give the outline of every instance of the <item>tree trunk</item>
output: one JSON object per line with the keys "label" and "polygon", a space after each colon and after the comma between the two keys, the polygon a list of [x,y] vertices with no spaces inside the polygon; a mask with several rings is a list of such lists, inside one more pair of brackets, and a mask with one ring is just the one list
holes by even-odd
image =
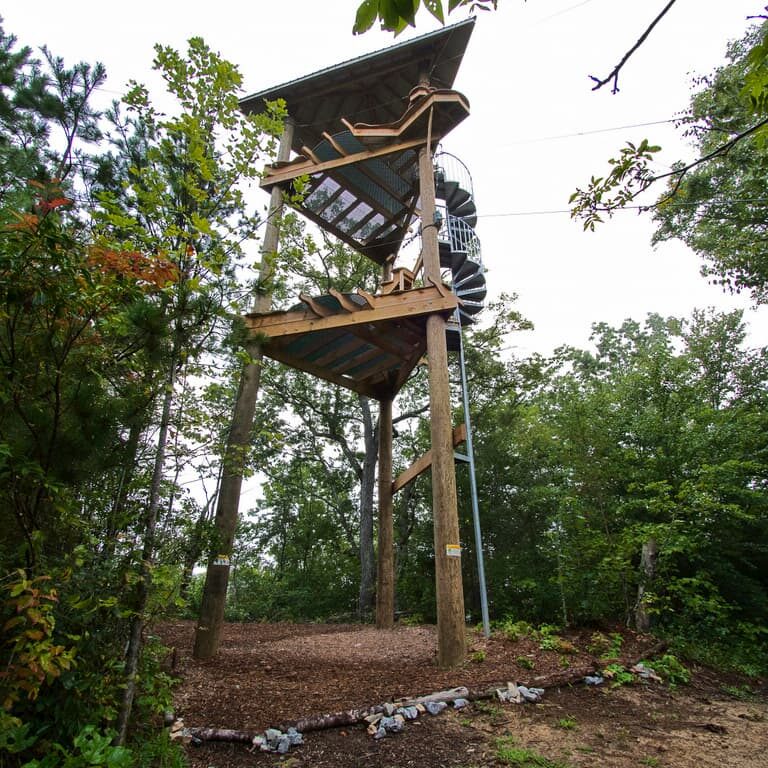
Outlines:
{"label": "tree trunk", "polygon": [[[196,629],[193,655],[197,659],[211,658],[216,654],[224,615],[229,575],[229,562],[238,518],[239,504],[243,475],[243,458],[247,452],[260,383],[261,366],[263,358],[260,345],[254,342],[248,350],[252,361],[244,366],[223,462],[224,466],[215,517],[215,541],[208,563],[199,620]],[[282,191],[276,186],[271,195],[268,220],[263,244],[259,283],[263,292],[255,298],[254,312],[268,312],[271,307],[271,294],[268,289],[273,278],[274,260],[278,246],[279,234],[275,221],[282,208]],[[285,123],[278,154],[278,161],[287,161],[290,156],[294,125],[289,118]]]}
{"label": "tree trunk", "polygon": [[361,619],[369,615],[373,609],[375,574],[374,533],[374,488],[378,446],[376,436],[377,428],[374,426],[369,399],[361,395],[359,401],[363,416],[364,440],[365,455],[362,467],[360,491],[360,533],[359,550],[361,566],[358,611]]}
{"label": "tree trunk", "polygon": [[136,691],[146,608],[151,588],[152,576],[152,559],[154,554],[161,485],[168,440],[175,381],[179,331],[177,327],[177,342],[172,353],[166,383],[150,491],[144,525],[144,541],[142,549],[141,576],[138,585],[126,656],[125,674],[126,684],[116,724],[117,734],[113,742],[119,746],[124,744]]}
{"label": "tree trunk", "polygon": [[643,544],[641,559],[641,577],[638,586],[638,591],[635,609],[635,628],[640,632],[650,632],[651,618],[647,610],[647,605],[645,599],[645,593],[647,586],[655,579],[658,550],[656,540],[652,537]]}

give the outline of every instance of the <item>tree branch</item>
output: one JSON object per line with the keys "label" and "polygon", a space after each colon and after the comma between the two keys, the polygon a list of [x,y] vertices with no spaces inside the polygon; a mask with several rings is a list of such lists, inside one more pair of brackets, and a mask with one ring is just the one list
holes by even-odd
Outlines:
{"label": "tree branch", "polygon": [[591,75],[589,77],[595,84],[592,89],[594,91],[598,90],[608,83],[614,81],[611,92],[614,94],[618,93],[618,77],[619,73],[628,60],[646,40],[652,30],[671,8],[675,4],[676,0],[670,0],[664,8],[657,16],[629,51],[627,51],[620,61],[606,78],[601,79]]}

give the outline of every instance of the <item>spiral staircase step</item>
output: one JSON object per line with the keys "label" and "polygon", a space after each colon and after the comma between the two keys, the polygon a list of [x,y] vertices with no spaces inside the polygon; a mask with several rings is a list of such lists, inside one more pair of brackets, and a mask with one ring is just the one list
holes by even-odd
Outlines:
{"label": "spiral staircase step", "polygon": [[483,303],[488,291],[485,285],[480,287],[474,288],[467,290],[458,290],[454,289],[457,297],[465,301],[468,300],[475,301]]}
{"label": "spiral staircase step", "polygon": [[460,269],[454,272],[453,277],[454,284],[463,282],[467,278],[475,275],[483,270],[483,267],[477,262],[470,259],[467,259],[463,264]]}
{"label": "spiral staircase step", "polygon": [[449,212],[454,213],[454,210],[465,204],[471,199],[471,194],[465,189],[457,185],[455,189],[450,196],[445,201],[448,208]]}
{"label": "spiral staircase step", "polygon": [[454,290],[458,291],[463,290],[470,290],[484,287],[486,283],[484,272],[481,266],[475,274],[466,275],[460,279],[454,278],[453,283]]}

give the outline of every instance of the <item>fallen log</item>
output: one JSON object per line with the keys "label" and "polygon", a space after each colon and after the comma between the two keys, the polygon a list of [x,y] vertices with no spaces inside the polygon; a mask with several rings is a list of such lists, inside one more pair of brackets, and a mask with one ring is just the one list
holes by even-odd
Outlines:
{"label": "fallen log", "polygon": [[[364,708],[357,708],[339,712],[307,716],[294,721],[281,724],[277,728],[284,732],[291,727],[302,733],[354,725],[364,722],[370,716],[384,713],[387,709],[403,707],[430,702],[444,702],[449,703],[461,698],[476,701],[495,698],[497,690],[507,686],[506,681],[487,689],[473,690],[461,687],[436,692],[423,696],[402,698],[396,701]],[[582,681],[585,676],[594,674],[604,666],[603,662],[596,660],[589,664],[561,671],[545,676],[537,676],[531,679],[530,685],[539,688],[549,689],[577,683]],[[195,739],[206,741],[221,741],[239,743],[251,743],[258,734],[227,729],[193,727],[184,730]],[[630,668],[644,659],[650,658],[666,650],[668,646],[666,642],[659,642],[650,647],[634,659],[618,659],[625,667]]]}

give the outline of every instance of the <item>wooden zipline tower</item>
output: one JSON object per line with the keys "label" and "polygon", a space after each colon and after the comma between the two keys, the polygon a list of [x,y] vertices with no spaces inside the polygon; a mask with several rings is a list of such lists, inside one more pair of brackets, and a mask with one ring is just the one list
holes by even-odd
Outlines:
{"label": "wooden zipline tower", "polygon": [[[389,629],[394,622],[393,493],[430,466],[432,474],[439,665],[449,668],[464,661],[465,622],[456,492],[454,446],[463,429],[452,427],[447,354],[450,340],[481,306],[485,295],[485,280],[473,228],[476,218],[470,192],[435,162],[435,146],[470,113],[468,101],[451,88],[474,25],[472,19],[250,96],[241,103],[245,112],[264,110],[264,102],[284,98],[289,116],[278,162],[266,168],[261,187],[273,193],[292,193],[297,179],[310,179],[296,208],[323,229],[382,266],[381,287],[374,296],[362,290],[346,295],[333,290],[321,297],[300,296],[298,308],[274,312],[261,301],[245,319],[252,339],[261,353],[290,366],[379,401],[379,519],[376,624]],[[428,364],[432,451],[392,483],[392,412],[394,399],[426,352]],[[411,225],[420,219],[422,251],[412,268],[397,266],[397,256]],[[226,582],[227,564],[211,560],[205,584]],[[204,600],[198,633],[219,633]],[[274,252],[277,240],[264,246]]]}

